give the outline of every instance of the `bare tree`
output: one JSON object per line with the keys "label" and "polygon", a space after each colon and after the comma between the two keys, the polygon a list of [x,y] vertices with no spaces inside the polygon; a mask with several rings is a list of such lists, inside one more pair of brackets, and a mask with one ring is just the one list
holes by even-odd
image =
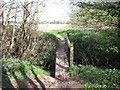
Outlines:
{"label": "bare tree", "polygon": [[12,8],[14,1],[15,0],[11,0],[11,3],[8,11],[6,17],[5,24],[5,28],[3,34],[2,40],[4,41],[6,34],[9,29],[8,24],[9,26],[9,18]]}
{"label": "bare tree", "polygon": [[[28,47],[32,45],[33,44],[31,44],[34,37],[33,33],[37,31],[34,29],[38,29],[36,28],[38,24],[37,19],[39,18],[38,13],[41,12],[39,8],[39,6],[42,6],[42,2],[40,0],[28,2],[30,1],[26,0],[25,0],[23,4],[21,1],[21,5],[23,9],[23,11],[22,22],[20,26],[21,26],[20,29],[21,27],[20,38],[19,42],[20,40],[19,47],[19,54],[20,56],[18,57],[22,57],[24,53],[28,48]],[[35,36],[36,37],[38,33],[36,33]]]}
{"label": "bare tree", "polygon": [[[20,57],[22,56],[27,49],[29,45],[30,46],[31,45],[30,42],[32,42],[31,38],[32,34],[32,32],[35,32],[35,29],[38,24],[37,19],[39,18],[38,13],[41,12],[39,6],[42,6],[42,1],[39,0],[35,1],[37,0],[33,1],[25,0],[23,1],[25,2],[16,0],[12,0],[10,1],[5,2],[5,9],[4,7],[5,14],[5,16],[6,14],[4,23],[5,29],[3,30],[2,41],[3,47],[4,45],[5,47],[6,43],[8,43],[7,37],[8,39],[9,37],[9,42],[10,42],[8,47],[9,47],[10,54],[12,52],[17,54],[18,53]],[[4,47],[4,50],[3,48],[4,52],[6,48]]]}
{"label": "bare tree", "polygon": [[18,49],[17,42],[15,37],[16,29],[16,21],[18,8],[18,1],[16,0],[15,4],[16,2],[16,8],[14,17],[13,30],[12,38],[10,48],[14,54],[17,54],[18,53]]}

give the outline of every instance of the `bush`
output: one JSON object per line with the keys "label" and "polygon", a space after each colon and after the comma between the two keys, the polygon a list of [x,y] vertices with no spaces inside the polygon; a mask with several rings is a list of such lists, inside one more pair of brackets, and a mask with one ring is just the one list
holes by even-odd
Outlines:
{"label": "bush", "polygon": [[39,36],[37,41],[33,42],[32,43],[30,47],[28,47],[30,48],[26,50],[24,54],[24,59],[28,59],[31,60],[32,63],[35,64],[39,65],[40,63],[40,61],[49,62],[55,61],[56,51],[58,46],[58,42],[56,36],[52,34],[46,33],[41,33]]}
{"label": "bush", "polygon": [[105,66],[113,68],[114,67],[119,68],[120,62],[119,64],[118,51],[118,43],[117,32],[115,30],[109,31],[111,30],[103,30],[97,31],[97,32],[92,30],[90,31],[87,30],[83,31],[82,30],[76,33],[74,32],[73,31],[70,35],[70,40],[74,42],[74,62],[76,62],[76,64],[91,64],[99,66]]}

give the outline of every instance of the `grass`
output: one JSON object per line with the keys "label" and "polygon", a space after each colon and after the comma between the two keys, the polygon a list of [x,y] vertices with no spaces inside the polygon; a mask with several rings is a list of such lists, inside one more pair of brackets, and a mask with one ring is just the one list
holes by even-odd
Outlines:
{"label": "grass", "polygon": [[57,34],[61,34],[59,35],[65,36],[66,33],[62,34],[61,32],[65,32],[69,30],[75,30],[80,29],[76,26],[74,26],[67,24],[69,25],[64,25],[63,27],[62,24],[60,29],[59,27],[54,29],[48,30],[46,31],[48,32],[56,35]]}
{"label": "grass", "polygon": [[[86,32],[86,30],[88,34],[90,31],[94,31],[99,29],[95,28],[92,28],[84,26],[78,26],[69,24],[67,25],[63,25],[65,26],[61,25],[61,29],[60,27],[54,29],[50,29],[46,31],[50,33],[57,35],[56,34],[62,35],[60,36],[66,37],[66,33],[68,32],[72,32],[75,33],[81,31],[79,32],[83,31],[81,32]],[[105,28],[104,26],[103,31]]]}
{"label": "grass", "polygon": [[[49,72],[46,71],[41,68],[42,67],[32,65],[32,69],[30,66],[25,66],[25,71],[26,73],[25,74],[30,77],[34,77],[34,76],[31,70],[33,70],[36,74],[37,75],[41,75],[39,76],[44,75],[50,75]],[[23,70],[14,72],[18,78],[19,79],[24,79],[23,76],[22,71]],[[12,73],[8,72],[8,77],[9,75],[10,79],[14,79],[14,77]]]}
{"label": "grass", "polygon": [[[34,78],[35,77],[34,74],[42,76],[40,75],[50,75],[50,73],[39,66],[32,65],[29,61],[18,61],[14,59],[12,62],[13,63],[9,63],[9,61],[8,59],[6,62],[3,62],[3,66],[4,64],[3,68],[3,72],[2,81],[3,85],[7,85],[5,84],[10,83],[10,80],[15,80],[16,78],[15,77],[17,77],[17,79],[20,79],[21,80],[26,78],[24,77]],[[8,62],[9,64],[8,66]]]}
{"label": "grass", "polygon": [[64,27],[64,29],[69,27],[69,24],[39,24],[39,30],[47,31],[52,30],[63,29]]}
{"label": "grass", "polygon": [[82,65],[81,64],[74,66],[75,67],[69,69],[69,73],[71,76],[78,75],[81,82],[83,86],[83,88],[113,88],[120,89],[120,71],[116,69],[101,68],[95,67],[97,66],[87,65]]}
{"label": "grass", "polygon": [[[95,32],[97,31],[90,31],[84,30],[86,31],[79,31],[78,33],[74,33],[72,32],[70,36],[70,40],[74,42],[75,58],[74,58],[76,62],[77,64],[78,62],[78,64],[82,62],[82,64],[91,64],[103,66],[110,67],[112,68],[113,67],[119,68],[118,50],[118,39],[116,30],[111,30],[113,31],[107,30],[102,30]],[[114,63],[113,61],[114,59]]]}
{"label": "grass", "polygon": [[[65,39],[66,37],[66,33],[69,32],[69,37],[72,42],[74,42],[75,58],[74,58],[78,63],[81,62],[86,62],[85,60],[85,59],[89,59],[87,60],[91,62],[90,63],[96,63],[100,65],[101,64],[108,65],[108,67],[111,67],[116,65],[116,67],[120,66],[117,64],[119,62],[115,62],[113,63],[112,60],[118,61],[117,60],[119,59],[117,58],[118,52],[118,38],[117,31],[115,29],[111,30],[107,29],[95,29],[77,26],[69,26],[68,28],[64,27],[63,29],[53,30],[49,31],[49,32],[54,34],[58,34],[64,37]],[[115,65],[110,66],[112,65],[111,64],[115,64]],[[88,63],[90,62],[87,62]],[[98,63],[99,62],[101,63]]]}

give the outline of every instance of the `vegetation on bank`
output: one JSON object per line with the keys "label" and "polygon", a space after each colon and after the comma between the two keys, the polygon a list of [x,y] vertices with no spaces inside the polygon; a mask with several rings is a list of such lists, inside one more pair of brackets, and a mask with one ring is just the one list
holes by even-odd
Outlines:
{"label": "vegetation on bank", "polygon": [[[56,52],[58,45],[58,41],[55,35],[44,32],[38,32],[37,35],[39,35],[34,37],[37,37],[33,39],[33,40],[24,52],[20,58],[19,55],[19,51],[15,50],[13,50],[5,53],[7,54],[2,58],[1,57],[2,65],[2,79],[3,87],[10,87],[6,85],[10,84],[10,82],[8,81],[15,79],[16,81],[16,77],[20,80],[25,79],[25,78],[27,75],[30,79],[31,77],[33,78],[37,75],[50,75],[51,71],[50,73],[51,68],[54,68],[53,65],[56,59]],[[23,49],[18,45],[20,44],[17,44],[18,46],[15,46],[21,48],[18,50]],[[17,41],[18,43],[20,42],[18,41]],[[19,84],[18,82],[17,84]]]}
{"label": "vegetation on bank", "polygon": [[86,29],[82,28],[77,29],[75,28],[69,29],[70,28],[63,30],[53,30],[51,33],[63,35],[61,36],[66,37],[66,33],[70,32],[69,33],[69,37],[72,43],[73,41],[74,45],[74,59],[75,65],[74,67],[69,69],[69,71],[68,71],[71,76],[78,75],[81,82],[83,86],[83,88],[120,88],[120,75],[119,64],[120,66],[119,59],[118,48],[119,46],[117,29],[111,29],[113,30],[105,29]]}
{"label": "vegetation on bank", "polygon": [[[2,72],[2,87],[5,88],[13,88],[10,86],[13,86],[15,88],[22,88],[20,87],[25,86],[25,83],[29,81],[27,80],[32,80],[29,78],[35,78],[42,75],[50,75],[49,71],[44,70],[44,68],[42,68],[42,67],[31,64],[31,62],[24,60],[20,61],[19,59],[8,58],[10,59],[1,59],[3,63]],[[18,83],[13,82],[15,81]],[[23,87],[26,88],[28,87]]]}
{"label": "vegetation on bank", "polygon": [[117,35],[117,31],[115,30],[110,31],[110,30],[91,31],[86,31],[88,30],[82,31],[82,30],[78,32],[74,32],[70,33],[70,39],[74,44],[74,59],[76,64],[90,64],[104,67],[105,65],[105,67],[114,68],[119,68],[120,62],[119,64],[118,50],[119,44]]}
{"label": "vegetation on bank", "polygon": [[[55,35],[44,32],[38,32],[36,31],[36,35],[34,35],[35,33],[31,33],[34,34],[30,36],[32,37],[30,41],[31,42],[27,42],[28,46],[26,46],[25,47],[19,44],[20,43],[22,42],[18,39],[18,37],[15,38],[17,38],[16,42],[16,44],[12,50],[7,51],[8,48],[5,48],[7,52],[2,52],[5,53],[4,56],[4,57],[8,59],[11,58],[17,58],[21,60],[19,61],[25,60],[30,61],[32,64],[39,65],[54,61],[55,59],[56,58],[52,57],[56,55],[56,51],[58,46],[58,42],[56,37]],[[21,52],[21,50],[24,50],[24,52]],[[9,42],[8,40],[7,42]],[[26,49],[24,48],[26,47]]]}
{"label": "vegetation on bank", "polygon": [[102,88],[100,89],[105,88],[109,88],[120,89],[120,71],[116,69],[101,68],[91,65],[85,65],[77,64],[79,65],[75,65],[73,68],[69,68],[69,73],[71,76],[75,76],[75,75],[79,76],[79,79],[82,84],[82,87],[85,88]]}
{"label": "vegetation on bank", "polygon": [[73,16],[71,19],[71,23],[76,25],[83,26],[92,27],[96,27],[92,29],[86,29],[81,27],[79,28],[69,28],[62,30],[52,30],[51,32],[53,33],[63,35],[61,36],[66,37],[66,33],[70,32],[70,37],[69,35],[70,40],[74,43],[74,58],[75,66],[69,69],[69,71],[68,71],[71,76],[78,75],[83,86],[83,88],[114,88],[119,89],[120,87],[120,72],[119,68],[120,64],[119,59],[119,44],[120,46],[119,39],[118,34],[119,34],[116,28],[109,28],[105,29],[105,28],[102,29],[100,28],[105,26],[112,27],[116,27],[118,19],[118,11],[119,13],[118,4],[116,3],[98,3],[94,4],[86,3],[81,3],[77,5],[79,5],[79,8],[77,12],[73,14]]}
{"label": "vegetation on bank", "polygon": [[[110,29],[111,27],[116,27],[118,25],[119,13],[119,5],[116,1],[116,3],[79,3],[78,6],[79,8],[77,12],[73,14],[73,18],[72,16],[71,21],[73,24],[80,25],[84,25],[89,27],[95,27],[95,29],[90,30],[86,30],[84,29],[80,31],[68,31],[70,32],[70,36],[69,36],[71,41],[74,42],[74,59],[75,65],[74,67],[69,69],[69,73],[71,76],[76,75],[78,75],[83,86],[83,88],[109,88],[120,89],[120,71],[119,50],[120,46],[119,37],[119,29]],[[110,28],[106,29],[101,29],[99,28],[103,27],[105,26],[109,26]]]}

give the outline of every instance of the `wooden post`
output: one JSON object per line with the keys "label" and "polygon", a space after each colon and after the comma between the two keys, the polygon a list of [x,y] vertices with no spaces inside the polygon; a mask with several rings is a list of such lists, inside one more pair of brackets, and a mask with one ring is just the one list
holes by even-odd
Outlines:
{"label": "wooden post", "polygon": [[74,49],[73,42],[71,42],[70,45],[70,67],[73,67],[74,66],[73,62],[74,58]]}
{"label": "wooden post", "polygon": [[54,57],[53,55],[53,60],[51,64],[49,70],[50,68],[50,76],[54,78],[55,78],[56,65],[56,53]]}
{"label": "wooden post", "polygon": [[69,33],[67,33],[67,39],[66,37],[67,41],[67,46],[68,50],[67,48],[68,52],[67,50],[68,57],[69,67],[73,67],[74,66],[73,62],[74,58],[74,47],[73,42],[70,42],[69,37]]}

